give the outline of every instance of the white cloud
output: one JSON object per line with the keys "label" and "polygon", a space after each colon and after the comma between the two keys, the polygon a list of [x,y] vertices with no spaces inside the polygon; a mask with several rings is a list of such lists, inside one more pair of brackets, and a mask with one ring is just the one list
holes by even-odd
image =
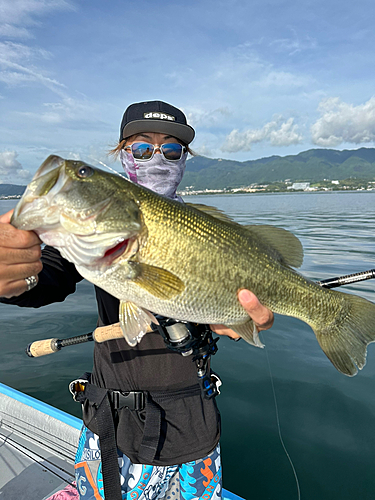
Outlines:
{"label": "white cloud", "polygon": [[273,118],[275,119],[260,129],[249,129],[241,132],[235,128],[226,138],[225,143],[221,146],[221,150],[227,152],[250,151],[253,144],[263,142],[267,142],[274,146],[287,146],[300,143],[303,139],[302,135],[298,131],[298,125],[294,123],[294,119],[290,118],[285,122],[281,116]]}
{"label": "white cloud", "polygon": [[289,89],[290,92],[295,92],[296,87],[306,87],[312,83],[313,79],[309,76],[303,76],[284,71],[280,71],[269,70],[257,81],[254,83],[262,87],[274,87],[279,88],[283,87]]}
{"label": "white cloud", "polygon": [[73,123],[75,122],[83,126],[83,122],[87,126],[89,122],[97,123],[97,116],[101,113],[96,104],[85,99],[78,100],[62,94],[60,102],[55,102],[43,103],[41,109],[37,112],[23,111],[17,112],[17,115],[27,118],[30,122],[34,121],[35,123],[40,122],[50,125]]}
{"label": "white cloud", "polygon": [[189,124],[193,127],[197,127],[208,128],[223,124],[231,113],[228,107],[221,107],[211,110],[205,110],[197,108],[193,108],[186,112],[187,120]]}
{"label": "white cloud", "polygon": [[47,59],[51,57],[51,53],[43,49],[33,48],[28,46],[24,44],[7,41],[3,42],[0,42],[0,57],[1,61],[7,62],[20,63],[37,59]]}
{"label": "white cloud", "polygon": [[26,39],[33,38],[32,34],[25,28],[16,26],[6,23],[2,24],[0,24],[0,35],[1,37]]}
{"label": "white cloud", "polygon": [[44,59],[48,59],[52,56],[48,51],[41,49],[34,49],[22,44],[10,42],[0,42],[0,80],[10,86],[15,86],[33,83],[38,83],[46,87],[57,94],[61,95],[61,89],[66,87],[56,80],[50,78],[42,73],[43,72],[32,64],[32,60]]}
{"label": "white cloud", "polygon": [[344,142],[358,144],[371,142],[375,141],[375,97],[373,97],[363,104],[356,106],[341,101],[338,97],[323,100],[319,105],[318,109],[322,115],[313,125],[311,128],[312,141],[319,146],[328,147],[335,147]]}
{"label": "white cloud", "polygon": [[25,39],[33,37],[28,28],[36,26],[39,22],[35,20],[39,17],[58,10],[74,10],[74,6],[69,2],[65,0],[1,0],[1,8],[0,35],[12,38],[20,38]]}
{"label": "white cloud", "polygon": [[31,175],[29,171],[23,169],[22,165],[17,159],[18,155],[16,151],[7,151],[3,152],[0,152],[0,182],[4,183],[7,182],[11,183],[20,182],[24,183],[30,179]]}
{"label": "white cloud", "polygon": [[215,150],[209,145],[204,143],[201,143],[199,146],[195,147],[192,148],[194,152],[195,153],[200,156],[204,156],[209,157],[213,155]]}
{"label": "white cloud", "polygon": [[316,49],[318,45],[316,39],[312,38],[308,35],[304,35],[301,40],[296,31],[297,30],[291,29],[292,35],[288,38],[282,38],[274,40],[269,44],[275,51],[280,52],[286,52],[290,56],[301,53],[302,51]]}

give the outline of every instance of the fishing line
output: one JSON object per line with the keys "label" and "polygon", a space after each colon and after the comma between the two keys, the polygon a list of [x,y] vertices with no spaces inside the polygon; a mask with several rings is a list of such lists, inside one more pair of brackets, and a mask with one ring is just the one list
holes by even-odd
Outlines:
{"label": "fishing line", "polygon": [[97,159],[93,157],[90,157],[92,160],[97,162],[104,167],[111,171],[111,172],[116,174],[121,177],[126,178],[123,174],[115,170],[105,163],[100,160]]}
{"label": "fishing line", "polygon": [[279,438],[284,451],[287,457],[293,472],[297,488],[298,500],[301,500],[300,486],[297,474],[292,460],[288,452],[282,437],[280,422],[279,415],[278,407],[272,373],[271,366],[267,350],[266,348],[265,351],[267,360],[271,383],[275,407],[276,420],[277,424]]}

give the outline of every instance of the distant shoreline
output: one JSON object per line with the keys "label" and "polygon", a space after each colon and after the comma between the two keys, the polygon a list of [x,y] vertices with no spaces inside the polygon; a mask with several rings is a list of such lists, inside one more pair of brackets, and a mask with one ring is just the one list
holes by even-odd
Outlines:
{"label": "distant shoreline", "polygon": [[[245,194],[298,194],[305,193],[303,194],[320,193],[345,192],[368,192],[375,191],[375,188],[365,189],[361,188],[355,189],[339,189],[325,189],[303,190],[284,190],[276,189],[274,190],[270,189],[254,190],[256,189],[250,191],[237,189],[233,190],[213,190],[191,191],[183,191],[177,192],[178,195],[183,196],[205,196],[222,195]],[[0,201],[17,200],[22,198],[22,195],[2,196],[0,195]]]}
{"label": "distant shoreline", "polygon": [[368,192],[375,191],[375,188],[365,189],[359,188],[357,189],[331,189],[289,190],[272,189],[262,190],[251,190],[251,191],[235,189],[236,190],[215,190],[189,191],[183,191],[177,192],[178,195],[183,196],[199,196],[203,195],[207,196],[218,195],[248,194],[285,194],[302,193],[306,194],[317,193],[347,192]]}

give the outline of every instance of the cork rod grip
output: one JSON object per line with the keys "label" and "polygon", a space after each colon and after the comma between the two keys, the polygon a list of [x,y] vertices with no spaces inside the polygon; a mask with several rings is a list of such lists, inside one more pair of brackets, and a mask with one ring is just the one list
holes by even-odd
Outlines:
{"label": "cork rod grip", "polygon": [[35,341],[27,346],[26,352],[29,357],[38,357],[46,355],[51,354],[58,351],[59,349],[57,344],[58,340],[57,338],[50,339]]}
{"label": "cork rod grip", "polygon": [[124,338],[120,325],[120,323],[110,325],[96,328],[93,333],[93,337],[96,342],[101,343],[106,341],[115,339]]}
{"label": "cork rod grip", "polygon": [[[123,339],[124,337],[121,328],[120,323],[110,325],[96,328],[93,333],[93,339],[99,343],[115,339]],[[151,327],[148,325],[147,332],[153,331]]]}
{"label": "cork rod grip", "polygon": [[[59,339],[55,338],[35,341],[27,346],[26,352],[29,357],[38,357],[54,353],[60,350],[64,347],[85,343],[93,340],[99,343],[116,339],[124,339],[124,337],[119,323],[96,328],[94,332],[64,339]],[[147,332],[153,331],[149,325]]]}

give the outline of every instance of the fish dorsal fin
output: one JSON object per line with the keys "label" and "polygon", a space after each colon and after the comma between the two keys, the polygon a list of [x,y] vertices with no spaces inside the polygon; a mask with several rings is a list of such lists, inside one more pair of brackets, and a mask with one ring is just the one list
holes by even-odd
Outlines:
{"label": "fish dorsal fin", "polygon": [[148,292],[158,298],[164,300],[168,300],[174,297],[183,291],[185,287],[184,283],[174,274],[164,269],[142,263],[136,263],[140,272],[134,282]]}
{"label": "fish dorsal fin", "polygon": [[278,253],[280,262],[292,267],[298,268],[302,265],[303,259],[303,248],[299,239],[293,234],[287,230],[269,225],[246,225],[248,226],[243,226],[246,230],[258,236]]}
{"label": "fish dorsal fin", "polygon": [[198,204],[186,203],[186,205],[205,213],[220,220],[237,224],[231,217],[227,215],[222,211],[215,207],[210,206],[202,204]]}

